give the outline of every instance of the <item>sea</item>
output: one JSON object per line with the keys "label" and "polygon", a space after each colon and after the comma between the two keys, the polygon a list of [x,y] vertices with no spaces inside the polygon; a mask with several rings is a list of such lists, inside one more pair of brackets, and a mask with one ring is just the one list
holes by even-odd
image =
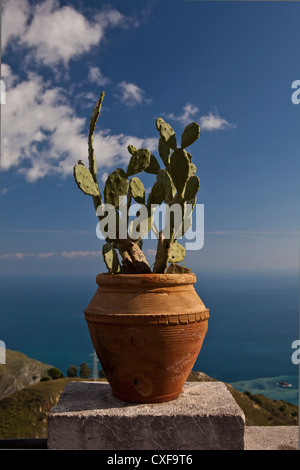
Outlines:
{"label": "sea", "polygon": [[[230,384],[238,390],[254,393],[261,393],[270,398],[299,404],[299,365],[293,362],[292,357],[295,350],[292,346],[295,340],[299,340],[299,273],[287,271],[257,272],[242,271],[222,272],[207,272],[199,270],[195,287],[198,294],[210,312],[208,331],[193,370],[203,372],[216,379]],[[65,376],[70,365],[75,365],[79,370],[81,363],[87,363],[95,374],[94,350],[90,338],[83,311],[88,305],[96,290],[96,274],[61,274],[0,274],[0,340],[4,341],[6,348],[22,352],[32,358],[60,369]],[[281,387],[282,381],[289,386]]]}

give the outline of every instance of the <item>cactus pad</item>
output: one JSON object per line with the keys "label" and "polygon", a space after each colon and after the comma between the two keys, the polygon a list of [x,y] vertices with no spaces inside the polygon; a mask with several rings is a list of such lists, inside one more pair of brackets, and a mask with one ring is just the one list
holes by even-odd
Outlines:
{"label": "cactus pad", "polygon": [[132,156],[129,162],[127,170],[127,176],[131,176],[140,172],[144,170],[149,166],[151,154],[148,149],[143,148],[136,151]]}
{"label": "cactus pad", "polygon": [[185,249],[183,246],[176,242],[175,242],[171,244],[171,247],[169,253],[168,261],[174,263],[182,262],[185,256]]}
{"label": "cactus pad", "polygon": [[106,93],[102,92],[100,98],[95,105],[90,119],[89,134],[88,140],[89,162],[89,169],[95,182],[97,182],[97,167],[96,160],[94,152],[93,143],[93,136],[95,128],[98,118],[100,114],[102,104],[105,94]]}
{"label": "cactus pad", "polygon": [[200,127],[197,123],[193,122],[192,123],[185,127],[181,137],[181,148],[185,148],[191,145],[199,138],[200,132]]}
{"label": "cactus pad", "polygon": [[180,148],[175,150],[171,156],[170,163],[170,175],[177,190],[180,195],[183,191],[189,176],[190,168],[190,161],[186,151]]}
{"label": "cactus pad", "polygon": [[200,185],[200,181],[198,177],[199,176],[193,175],[188,179],[185,190],[183,199],[185,200],[183,201],[188,201],[194,199],[199,189]]}
{"label": "cactus pad", "polygon": [[171,150],[169,146],[167,145],[162,137],[160,137],[159,140],[158,147],[158,151],[161,158],[164,164],[167,169],[169,168],[170,158]]}
{"label": "cactus pad", "polygon": [[197,168],[195,164],[194,163],[190,163],[189,174],[189,176],[192,176],[196,174],[197,170]]}
{"label": "cactus pad", "polygon": [[157,174],[160,169],[160,166],[155,156],[151,154],[150,157],[150,162],[148,166],[146,167],[144,171],[147,173],[153,174]]}
{"label": "cactus pad", "polygon": [[130,194],[134,199],[137,203],[142,204],[146,203],[145,202],[145,189],[143,184],[141,180],[137,177],[132,177],[129,184]]}
{"label": "cactus pad", "polygon": [[119,198],[123,196],[127,195],[129,187],[129,183],[126,175],[123,169],[119,168],[112,173],[108,176],[105,184],[104,193],[104,197],[105,203],[110,204],[117,208],[119,207]]}
{"label": "cactus pad", "polygon": [[154,184],[148,197],[147,204],[148,209],[152,205],[159,205],[164,201],[165,195],[165,188],[164,184],[160,181],[156,181]]}
{"label": "cactus pad", "polygon": [[86,195],[95,196],[99,196],[99,191],[97,183],[96,184],[93,178],[93,177],[88,168],[85,167],[82,163],[78,163],[78,164],[74,166],[73,172],[75,180],[78,186]]}
{"label": "cactus pad", "polygon": [[173,188],[172,181],[169,174],[166,170],[162,169],[160,169],[157,175],[157,181],[163,184],[165,189],[165,194],[164,201],[167,203],[171,201],[173,199],[175,190],[174,192]]}
{"label": "cactus pad", "polygon": [[128,148],[128,152],[132,155],[138,150],[132,145],[128,145],[127,150]]}
{"label": "cactus pad", "polygon": [[102,252],[105,264],[111,275],[112,274],[116,274],[120,272],[121,270],[120,263],[118,257],[118,255],[115,249],[110,243],[106,243],[102,248]]}
{"label": "cactus pad", "polygon": [[177,145],[175,133],[171,126],[167,123],[161,118],[156,119],[156,127],[162,138],[169,148],[175,150],[177,149]]}

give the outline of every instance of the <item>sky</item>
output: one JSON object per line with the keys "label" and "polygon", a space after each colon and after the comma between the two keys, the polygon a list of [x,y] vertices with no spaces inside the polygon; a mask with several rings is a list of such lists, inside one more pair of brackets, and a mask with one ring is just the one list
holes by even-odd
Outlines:
{"label": "sky", "polygon": [[[299,134],[300,107],[295,83],[300,80],[299,60],[300,46],[300,2],[133,0],[98,1],[28,0],[2,0],[1,77],[6,90],[1,106],[0,241],[0,273],[97,272],[105,270],[101,255],[102,242],[96,235],[97,220],[91,198],[78,190],[73,178],[73,167],[80,158],[87,164],[87,141],[89,121],[93,107],[104,89],[105,97],[94,137],[100,187],[103,192],[105,177],[117,167],[126,169],[129,158],[127,146],[146,147],[157,156],[158,133],[155,126],[156,117],[163,117],[179,136],[187,124],[195,120],[201,127],[200,139],[190,148],[201,182],[197,202],[204,205],[204,246],[199,251],[187,251],[185,265],[196,270],[299,270]],[[146,256],[152,264],[157,241],[148,239],[144,244]],[[141,176],[146,188],[152,188],[154,176]]]}

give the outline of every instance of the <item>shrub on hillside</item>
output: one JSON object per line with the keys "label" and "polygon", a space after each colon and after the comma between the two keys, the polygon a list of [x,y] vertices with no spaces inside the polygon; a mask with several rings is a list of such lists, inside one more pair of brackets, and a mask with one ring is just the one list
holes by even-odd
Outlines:
{"label": "shrub on hillside", "polygon": [[49,369],[48,370],[47,372],[51,379],[55,380],[56,379],[63,378],[63,374],[62,373],[58,368],[54,367]]}

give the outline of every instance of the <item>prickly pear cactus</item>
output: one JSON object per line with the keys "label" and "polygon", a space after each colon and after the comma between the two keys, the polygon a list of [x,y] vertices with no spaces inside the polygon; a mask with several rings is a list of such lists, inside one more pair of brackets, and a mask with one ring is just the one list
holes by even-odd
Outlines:
{"label": "prickly pear cactus", "polygon": [[185,249],[183,246],[176,242],[173,242],[169,251],[169,256],[168,261],[173,263],[177,263],[182,262],[185,256]]}
{"label": "prickly pear cactus", "polygon": [[130,193],[133,198],[136,202],[140,204],[144,204],[145,202],[145,189],[143,184],[141,180],[137,177],[133,177],[130,181],[129,186]]}
{"label": "prickly pear cactus", "polygon": [[94,149],[93,144],[93,136],[96,124],[98,120],[100,113],[102,105],[102,104],[105,94],[106,93],[102,92],[100,98],[97,102],[93,110],[90,121],[89,132],[88,142],[89,158],[89,168],[93,178],[96,183],[97,181],[97,167]]}
{"label": "prickly pear cactus", "polygon": [[150,157],[150,162],[148,166],[146,167],[144,171],[147,173],[153,174],[157,174],[159,172],[160,168],[160,166],[155,156],[151,154]]}
{"label": "prickly pear cactus", "polygon": [[190,161],[186,151],[180,148],[172,153],[170,161],[170,174],[176,188],[179,194],[182,194],[189,176],[190,168]]}
{"label": "prickly pear cactus", "polygon": [[119,168],[112,172],[108,177],[105,184],[104,193],[104,199],[106,204],[110,204],[117,208],[119,207],[120,197],[127,195],[129,187],[128,179],[124,170]]}
{"label": "prickly pear cactus", "polygon": [[153,186],[147,200],[147,206],[149,209],[151,205],[159,205],[164,201],[165,195],[165,187],[163,183],[159,181],[156,181]]}
{"label": "prickly pear cactus", "polygon": [[193,144],[199,137],[200,133],[200,127],[197,123],[193,122],[192,123],[185,127],[181,137],[181,148],[184,149],[189,146]]}
{"label": "prickly pear cactus", "polygon": [[170,149],[176,150],[177,148],[177,143],[175,133],[172,127],[161,118],[156,119],[156,126],[163,140],[167,145]]}
{"label": "prickly pear cactus", "polygon": [[128,146],[127,148],[130,154],[132,155],[138,150],[132,145],[128,145]]}
{"label": "prickly pear cactus", "polygon": [[151,154],[148,149],[146,149],[142,148],[134,152],[129,162],[127,170],[127,176],[131,176],[136,174],[144,170],[149,166],[150,162]]}
{"label": "prickly pear cactus", "polygon": [[195,164],[191,162],[190,161],[189,170],[189,176],[192,176],[196,174],[197,170],[197,168]]}
{"label": "prickly pear cactus", "polygon": [[173,198],[175,195],[175,189],[172,183],[172,179],[167,171],[168,170],[160,169],[157,175],[157,182],[162,184],[164,187],[164,202],[167,203],[171,202]]}
{"label": "prickly pear cactus", "polygon": [[111,274],[115,274],[120,273],[121,269],[120,263],[118,257],[118,255],[115,249],[110,243],[107,243],[103,245],[102,250],[104,261],[108,270]]}
{"label": "prickly pear cactus", "polygon": [[159,138],[158,147],[158,151],[161,158],[167,170],[169,167],[170,161],[171,149],[166,143],[164,139],[161,137]]}
{"label": "prickly pear cactus", "polygon": [[194,199],[200,187],[200,181],[198,177],[199,176],[194,175],[192,176],[190,176],[187,182],[185,189],[184,195],[183,197],[184,201],[188,201]]}
{"label": "prickly pear cactus", "polygon": [[[152,228],[156,234],[158,239],[157,252],[153,272],[165,273],[170,262],[173,267],[184,259],[185,249],[177,241],[191,225],[191,213],[196,203],[196,198],[200,185],[200,180],[196,175],[197,169],[192,160],[192,155],[184,149],[191,146],[199,137],[200,129],[198,124],[193,122],[186,126],[181,136],[180,148],[173,128],[159,116],[155,123],[159,134],[158,147],[158,153],[164,166],[162,168],[154,155],[146,148],[137,149],[133,144],[127,147],[130,157],[126,172],[121,168],[117,168],[107,177],[103,192],[105,204],[112,204],[116,209],[117,218],[116,222],[117,226],[116,239],[111,240],[107,239],[102,251],[105,263],[110,273],[150,273],[151,269],[141,249],[141,234]],[[100,204],[103,209],[102,199],[97,179],[97,165],[95,156],[93,136],[100,113],[104,96],[104,91],[94,107],[90,120],[88,142],[88,169],[81,160],[74,167],[74,178],[79,188],[87,195],[92,196],[95,209],[101,222],[102,211],[96,211]],[[135,175],[142,172],[157,176],[156,177],[147,199],[144,220],[138,215],[134,221],[129,222],[129,208],[133,200],[139,204],[145,204],[146,192],[142,180]],[[158,230],[154,225],[153,217],[156,207],[164,202],[171,210],[166,214],[174,212],[166,226],[171,230]],[[180,229],[175,228],[175,204],[179,204],[183,211]],[[120,228],[122,223],[122,235],[123,233],[124,219],[127,232],[127,240],[122,238]],[[119,217],[123,210],[127,210],[127,218]],[[144,226],[137,237],[135,227],[140,228]],[[119,261],[118,252],[122,259],[122,268]]]}
{"label": "prickly pear cactus", "polygon": [[99,196],[99,191],[98,186],[95,182],[92,175],[89,170],[82,163],[78,163],[78,164],[74,166],[73,172],[75,180],[79,188],[82,191],[87,195],[94,196]]}

